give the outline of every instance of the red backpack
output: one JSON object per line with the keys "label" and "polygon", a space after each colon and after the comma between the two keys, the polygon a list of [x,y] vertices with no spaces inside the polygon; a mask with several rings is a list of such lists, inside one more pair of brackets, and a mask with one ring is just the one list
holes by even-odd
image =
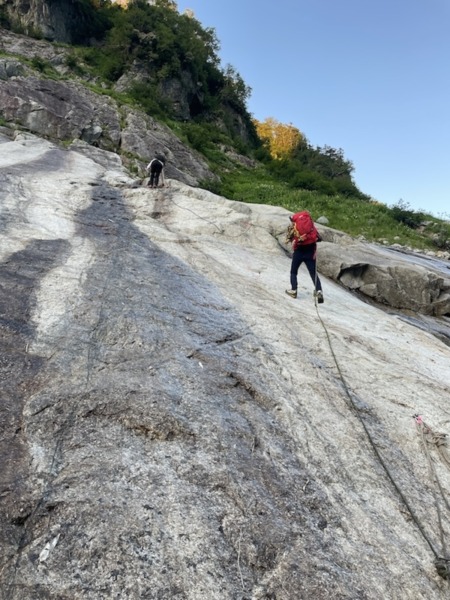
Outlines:
{"label": "red backpack", "polygon": [[303,211],[292,215],[291,220],[294,225],[294,235],[297,240],[297,245],[307,245],[315,243],[320,239],[320,237],[310,214],[308,211]]}

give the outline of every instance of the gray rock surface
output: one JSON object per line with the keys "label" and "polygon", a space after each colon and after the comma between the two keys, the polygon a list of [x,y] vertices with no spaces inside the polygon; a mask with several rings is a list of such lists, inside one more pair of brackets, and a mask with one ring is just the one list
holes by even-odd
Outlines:
{"label": "gray rock surface", "polygon": [[14,33],[0,27],[0,49],[5,53],[18,56],[30,60],[34,58],[39,58],[42,60],[47,61],[55,67],[61,65],[64,61],[68,53],[67,47],[54,45],[42,40],[31,38],[27,36]]}
{"label": "gray rock surface", "polygon": [[[450,474],[444,450],[421,442],[424,431],[412,418],[418,412],[435,431],[449,433],[450,348],[431,334],[358,299],[355,295],[323,274],[325,305],[315,306],[308,274],[301,270],[298,300],[287,298],[290,259],[280,241],[288,213],[282,208],[240,204],[169,179],[169,187],[153,190],[136,185],[115,154],[79,142],[67,151],[34,136],[19,134],[13,140],[0,133],[0,368],[3,382],[0,409],[0,587],[4,600],[111,600],[200,600],[443,599],[449,597],[449,584],[435,569],[434,558],[444,556],[448,548]],[[344,236],[323,230],[341,243],[325,242],[318,248],[322,266],[328,243],[337,256],[345,251]]]}
{"label": "gray rock surface", "polygon": [[81,2],[74,2],[70,0],[58,0],[58,2],[52,2],[48,0],[2,0],[1,5],[14,23],[20,25],[22,29],[28,32],[39,32],[44,38],[69,44],[81,41],[78,34],[79,28],[88,19],[93,17]]}
{"label": "gray rock surface", "polygon": [[412,310],[419,313],[437,316],[450,316],[450,269],[442,263],[423,258],[420,265],[417,256],[410,260],[400,254],[388,253],[385,249],[373,245],[354,242],[348,243],[348,239],[342,238],[344,242],[336,253],[336,237],[333,243],[322,242],[319,257],[319,269],[325,274],[352,290],[356,290],[364,295],[390,307]]}

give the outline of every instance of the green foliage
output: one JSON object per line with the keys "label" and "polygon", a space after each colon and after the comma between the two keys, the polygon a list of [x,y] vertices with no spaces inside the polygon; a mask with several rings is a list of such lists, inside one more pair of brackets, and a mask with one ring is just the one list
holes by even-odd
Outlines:
{"label": "green foliage", "polygon": [[213,124],[198,122],[189,122],[185,123],[179,123],[174,130],[180,138],[180,139],[203,155],[213,170],[220,171],[226,169],[234,169],[234,163],[226,155],[223,149],[235,147],[233,139],[228,135]]}
{"label": "green foliage", "polygon": [[76,9],[76,20],[77,26],[71,30],[74,44],[82,44],[93,38],[102,39],[109,27],[107,3],[96,3],[92,0],[77,0],[75,5]]}
{"label": "green foliage", "polygon": [[87,74],[87,71],[84,65],[82,65],[79,58],[74,52],[66,57],[65,62],[66,66],[70,69],[72,73],[78,76],[83,76]]}
{"label": "green foliage", "polygon": [[55,76],[56,72],[54,68],[50,62],[36,55],[30,60],[30,65],[41,73],[45,75],[50,78]]}
{"label": "green foliage", "polygon": [[206,190],[218,195],[222,195],[223,185],[223,184],[220,180],[206,179],[204,180],[199,181],[199,187]]}
{"label": "green foliage", "polygon": [[351,162],[345,159],[342,149],[337,150],[328,146],[315,148],[302,138],[290,157],[280,160],[266,159],[266,165],[273,176],[286,182],[293,188],[315,190],[321,193],[332,196],[339,195],[357,198],[361,200],[366,200],[370,198],[359,191],[352,179],[353,166]]}
{"label": "green foliage", "polygon": [[227,64],[224,74],[224,84],[220,92],[222,100],[228,104],[239,113],[245,115],[246,113],[246,103],[251,94],[251,88],[247,86],[240,75],[233,66]]}
{"label": "green foliage", "polygon": [[421,212],[416,212],[412,210],[408,203],[400,199],[397,204],[392,206],[391,213],[395,220],[406,225],[414,229],[418,227],[422,221],[426,218],[425,214]]}
{"label": "green foliage", "polygon": [[431,230],[430,231],[431,238],[436,246],[441,249],[446,250],[450,250],[450,222],[434,222]]}
{"label": "green foliage", "polygon": [[163,97],[157,86],[150,83],[135,83],[127,92],[128,96],[143,109],[146,113],[156,117],[164,118],[166,114],[170,111],[170,106],[167,98]]}
{"label": "green foliage", "polygon": [[331,195],[305,189],[295,189],[290,185],[275,178],[267,168],[261,166],[255,170],[236,169],[232,172],[222,174],[220,183],[214,182],[203,182],[204,188],[231,199],[252,203],[265,204],[281,206],[292,212],[306,209],[310,211],[315,220],[323,215],[328,218],[330,227],[347,233],[355,237],[362,235],[369,241],[387,240],[390,244],[397,243],[422,249],[439,247],[448,248],[450,244],[450,224],[435,221],[429,232],[412,229],[402,222],[397,221],[394,210],[385,205],[374,201],[362,201],[358,198],[341,195]]}
{"label": "green foliage", "polygon": [[440,249],[450,249],[450,223],[441,221],[421,211],[414,211],[407,202],[400,199],[397,203],[390,208],[390,213],[395,220],[408,228],[415,230],[419,230],[422,235],[430,240],[434,246]]}
{"label": "green foliage", "polygon": [[[84,50],[81,55],[86,64],[105,81],[112,84],[131,68],[138,68],[154,85],[161,87],[173,78],[179,81],[191,80],[198,91],[191,105],[191,117],[208,121],[221,117],[225,105],[230,106],[241,115],[244,125],[249,130],[251,139],[256,143],[250,116],[245,105],[250,91],[234,68],[229,66],[224,70],[220,69],[219,46],[214,28],[205,28],[194,18],[179,14],[174,3],[169,0],[161,0],[151,5],[145,0],[133,0],[125,11],[118,4],[104,4],[99,11],[100,24],[97,29],[101,33],[102,42]],[[164,103],[157,108],[155,102],[140,102],[152,115],[164,113],[166,119],[173,118],[171,103]],[[80,33],[80,39],[87,34],[83,24]],[[133,95],[139,95],[142,88],[133,91]],[[151,99],[155,97],[155,87],[152,87]],[[90,0],[84,0],[88,5]]]}

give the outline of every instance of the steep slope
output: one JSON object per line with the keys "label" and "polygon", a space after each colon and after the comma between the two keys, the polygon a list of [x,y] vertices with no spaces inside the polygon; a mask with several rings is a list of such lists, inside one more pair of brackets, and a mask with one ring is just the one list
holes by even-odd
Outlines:
{"label": "steep slope", "polygon": [[298,301],[285,296],[290,261],[281,242],[287,214],[282,208],[235,203],[172,180],[166,189],[148,190],[129,177],[117,155],[86,146],[66,151],[34,136],[19,135],[0,144],[2,245],[0,249],[0,362],[4,387],[0,410],[2,474],[0,584],[5,600],[70,599],[279,599],[447,599],[449,583],[435,570],[435,558],[445,558],[450,516],[436,481],[446,496],[450,490],[449,468],[433,444],[423,451],[419,434],[426,431],[412,416],[419,412],[436,431],[449,431],[450,348],[431,335],[363,302],[324,276],[325,305],[316,307],[307,275],[303,271]]}

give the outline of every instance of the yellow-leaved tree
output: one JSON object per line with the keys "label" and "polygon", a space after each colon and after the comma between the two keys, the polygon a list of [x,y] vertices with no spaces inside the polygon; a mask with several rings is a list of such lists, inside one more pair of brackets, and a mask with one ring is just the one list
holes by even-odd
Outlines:
{"label": "yellow-leaved tree", "polygon": [[272,157],[278,159],[287,158],[303,138],[303,136],[299,129],[290,124],[283,124],[270,116],[261,122],[254,119],[254,123],[259,138],[266,144]]}

